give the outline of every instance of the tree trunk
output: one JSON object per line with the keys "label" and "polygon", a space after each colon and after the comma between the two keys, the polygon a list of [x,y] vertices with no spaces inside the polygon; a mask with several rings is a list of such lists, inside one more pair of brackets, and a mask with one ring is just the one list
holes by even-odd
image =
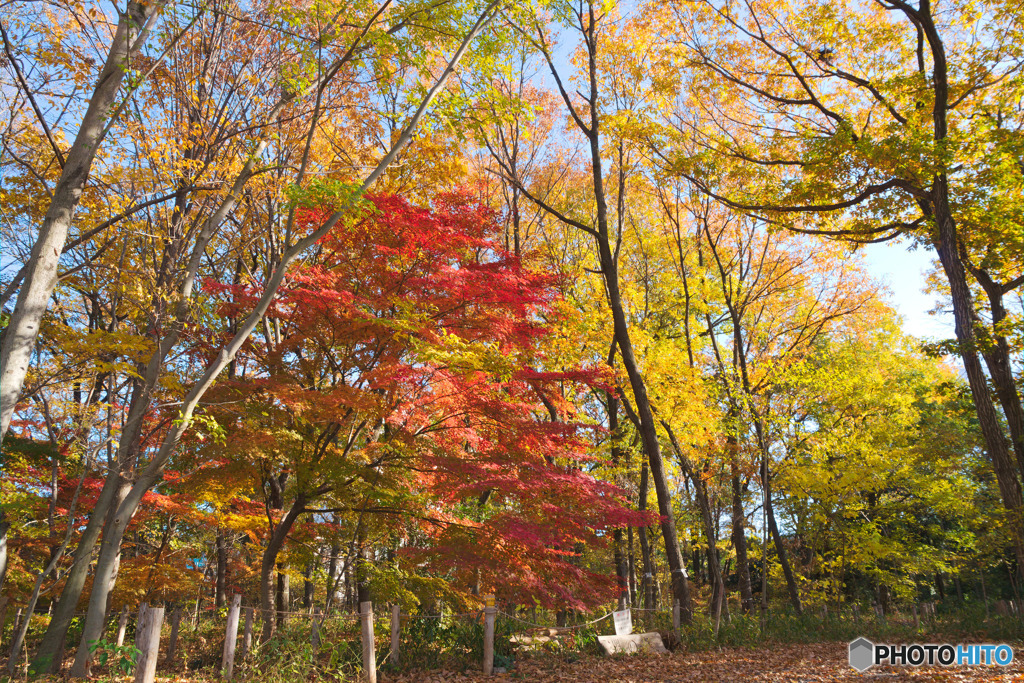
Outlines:
{"label": "tree trunk", "polygon": [[999,333],[1000,325],[1006,320],[1007,312],[1003,303],[1004,288],[993,280],[985,270],[978,268],[970,268],[972,273],[985,292],[990,304],[992,339],[985,339],[981,345],[982,354],[1010,431],[1011,442],[1020,474],[1024,477],[1024,408],[1013,375],[1009,345],[1005,336]]}
{"label": "tree trunk", "polygon": [[[303,575],[303,608],[307,610],[313,606],[314,586],[312,579],[315,565],[315,559],[310,561],[307,565]],[[320,557],[317,554],[316,558]]]}
{"label": "tree trunk", "polygon": [[287,566],[279,561],[276,565],[276,616],[277,628],[283,628],[289,620],[291,605],[290,576],[287,573]]}
{"label": "tree trunk", "polygon": [[101,641],[105,625],[106,613],[110,595],[119,569],[122,541],[130,516],[127,520],[120,509],[112,516],[110,523],[106,526],[95,569],[91,594],[82,634],[70,674],[74,678],[84,678],[88,676],[91,655],[90,644]]}
{"label": "tree trunk", "polygon": [[120,17],[107,56],[74,141],[68,153],[26,268],[26,273],[0,347],[0,445],[9,428],[15,406],[19,397],[41,323],[57,280],[59,258],[93,162],[105,135],[105,130],[127,68],[142,47],[153,24],[165,5],[165,0],[151,3],[130,0]]}
{"label": "tree trunk", "polygon": [[11,524],[6,521],[6,517],[2,508],[0,508],[0,590],[2,590],[6,577],[8,562],[8,531]]}
{"label": "tree trunk", "polygon": [[628,537],[628,555],[627,559],[628,569],[629,604],[634,607],[639,607],[638,598],[635,555],[634,536],[633,527],[629,527],[627,535]]}
{"label": "tree trunk", "polygon": [[717,533],[712,509],[703,478],[695,472],[689,459],[683,451],[668,421],[661,421],[679,460],[682,471],[692,484],[701,515],[703,529],[707,544],[707,558],[711,582],[713,587],[710,609],[714,619],[715,636],[717,636],[724,596],[725,588],[717,548]]}
{"label": "tree trunk", "polygon": [[339,581],[339,571],[341,568],[341,545],[335,541],[331,547],[329,559],[327,581],[327,595],[325,599],[326,611],[330,610],[337,600],[337,584]]}
{"label": "tree trunk", "polygon": [[[1024,577],[1024,521],[1022,517],[1022,498],[1020,481],[997,413],[991,399],[985,375],[977,356],[978,345],[973,325],[974,309],[964,267],[959,256],[956,226],[949,207],[947,181],[944,176],[938,176],[935,180],[931,201],[937,233],[936,248],[949,285],[953,306],[956,336],[988,456],[993,465],[1003,504],[1007,512],[1008,524],[1017,562],[1018,576]],[[943,129],[940,139],[946,137]]]}
{"label": "tree trunk", "polygon": [[369,579],[369,573],[368,568],[371,564],[371,551],[366,541],[365,526],[360,524],[358,551],[359,562],[356,566],[356,596],[358,605],[364,602],[372,601]]}
{"label": "tree trunk", "polygon": [[679,548],[672,498],[665,471],[655,420],[651,408],[645,382],[635,356],[620,291],[617,256],[612,250],[608,216],[608,207],[603,178],[598,97],[596,20],[593,7],[589,5],[590,19],[589,29],[584,28],[588,58],[587,64],[590,93],[589,127],[580,126],[589,140],[597,225],[591,232],[597,243],[600,264],[613,321],[614,337],[633,392],[639,430],[644,452],[648,459],[658,501],[662,533],[671,579],[673,596],[680,601],[683,620],[688,623],[692,613],[692,608],[687,574]]}
{"label": "tree trunk", "polygon": [[[619,610],[624,609],[629,598],[628,573],[625,556],[623,549],[623,528],[614,528],[613,533],[614,558],[618,590],[617,600]],[[618,444],[618,439],[620,438],[618,417],[619,403],[612,390],[607,390],[606,395],[606,408],[609,424],[610,455],[613,465],[618,466],[621,454],[621,450]]]}
{"label": "tree trunk", "polygon": [[115,472],[111,472],[106,480],[73,555],[72,563],[50,621],[30,665],[30,672],[34,675],[55,673],[60,664],[58,656],[80,599],[89,572],[90,560],[101,532],[106,533],[113,520],[112,512],[121,504],[131,484]]}
{"label": "tree trunk", "polygon": [[623,531],[621,528],[615,528],[613,532],[614,560],[617,584],[617,601],[618,609],[624,609],[627,603],[629,594],[628,581],[628,571],[625,556],[623,549],[624,544]]}
{"label": "tree trunk", "polygon": [[[642,564],[644,574],[641,584],[641,591],[643,595],[643,605],[645,609],[654,609],[654,569],[651,554],[651,547],[647,537],[647,527],[642,526],[638,528],[639,541],[641,550]],[[647,510],[647,500],[649,489],[649,481],[648,466],[645,461],[641,467],[641,473],[638,500],[638,510],[642,512]]]}
{"label": "tree trunk", "polygon": [[[794,573],[790,565],[787,552],[784,545],[775,519],[770,482],[770,473],[767,454],[763,454],[762,473],[766,488],[764,502],[766,509],[768,524],[785,578],[790,599],[796,613],[802,615],[802,607]],[[762,571],[768,572],[767,560]]]}
{"label": "tree trunk", "polygon": [[752,589],[750,575],[745,530],[745,518],[739,469],[736,459],[735,437],[730,437],[732,488],[732,539],[736,554],[737,570],[742,609],[745,612],[749,612],[753,605]]}
{"label": "tree trunk", "polygon": [[215,604],[217,608],[223,607],[225,603],[225,593],[227,562],[227,556],[226,541],[223,527],[218,527],[216,535],[216,549],[217,561],[215,587]]}
{"label": "tree trunk", "polygon": [[260,607],[262,615],[262,623],[261,642],[266,643],[273,637],[277,623],[275,612],[274,570],[278,566],[277,559],[289,532],[295,522],[305,509],[305,496],[299,495],[281,521],[277,524],[272,533],[261,559],[260,580]]}

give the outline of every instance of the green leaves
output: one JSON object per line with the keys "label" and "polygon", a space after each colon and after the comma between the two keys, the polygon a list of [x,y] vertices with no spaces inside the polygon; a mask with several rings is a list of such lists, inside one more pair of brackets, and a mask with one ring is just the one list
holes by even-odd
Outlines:
{"label": "green leaves", "polygon": [[368,208],[370,205],[363,201],[360,191],[360,183],[329,178],[314,178],[302,186],[294,184],[289,185],[285,190],[285,195],[290,205],[297,208],[337,211],[346,208]]}

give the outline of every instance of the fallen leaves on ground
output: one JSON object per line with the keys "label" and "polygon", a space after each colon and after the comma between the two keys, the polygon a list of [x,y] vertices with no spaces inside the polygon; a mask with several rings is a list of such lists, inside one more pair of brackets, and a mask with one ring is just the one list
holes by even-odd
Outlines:
{"label": "fallen leaves on ground", "polygon": [[724,648],[720,650],[694,653],[676,653],[666,656],[639,655],[616,657],[584,657],[575,662],[522,661],[510,672],[486,679],[481,672],[420,672],[381,676],[380,683],[471,683],[521,680],[536,683],[582,683],[591,681],[605,683],[697,683],[722,682],[751,683],[765,681],[788,683],[812,683],[838,681],[1020,681],[1024,682],[1024,665],[1017,659],[1008,667],[985,666],[875,667],[859,674],[848,665],[848,643],[824,643],[801,645],[782,645],[769,649]]}

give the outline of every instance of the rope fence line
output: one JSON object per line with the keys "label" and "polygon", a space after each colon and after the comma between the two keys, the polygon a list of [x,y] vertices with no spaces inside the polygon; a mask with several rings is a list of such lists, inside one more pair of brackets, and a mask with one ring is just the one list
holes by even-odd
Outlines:
{"label": "rope fence line", "polygon": [[410,619],[437,619],[452,618],[471,617],[478,618],[485,613],[483,610],[478,610],[474,612],[460,613],[447,614],[449,613],[444,613],[437,615],[431,615],[415,614],[401,613],[401,616]]}
{"label": "rope fence line", "polygon": [[614,612],[610,612],[601,617],[585,623],[568,626],[551,626],[543,625],[521,619],[513,615],[503,611],[499,611],[498,613],[514,621],[525,624],[534,628],[547,629],[555,628],[557,629],[572,630],[584,628],[597,623],[612,616]]}

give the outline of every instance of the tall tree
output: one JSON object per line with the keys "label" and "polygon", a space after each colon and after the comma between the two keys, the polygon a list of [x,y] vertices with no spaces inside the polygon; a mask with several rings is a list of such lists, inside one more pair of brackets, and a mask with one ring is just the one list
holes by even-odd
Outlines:
{"label": "tall tree", "polygon": [[[1024,577],[1024,524],[1020,476],[981,364],[974,301],[962,253],[964,220],[959,211],[961,193],[970,191],[977,166],[959,162],[979,130],[970,120],[984,110],[996,83],[1019,77],[1018,46],[1024,19],[1019,12],[986,11],[979,14],[965,5],[939,12],[926,0],[915,6],[902,0],[880,0],[864,6],[780,5],[771,1],[721,6],[710,3],[674,3],[659,11],[680,39],[668,47],[695,66],[684,87],[701,107],[679,108],[666,122],[673,132],[653,144],[670,174],[683,177],[732,208],[757,215],[792,230],[861,242],[911,235],[935,248],[952,299],[957,345],[972,392],[979,423],[1008,515],[1019,569]],[[760,125],[767,119],[777,122],[768,128]]]}
{"label": "tall tree", "polygon": [[689,620],[692,610],[688,576],[680,550],[675,518],[655,417],[652,411],[647,389],[633,346],[620,288],[618,251],[621,235],[614,234],[603,166],[605,153],[601,129],[605,103],[602,97],[598,66],[602,22],[607,18],[605,7],[588,2],[577,9],[571,5],[558,5],[555,16],[579,34],[584,65],[582,78],[587,90],[572,97],[554,60],[547,28],[534,16],[527,16],[519,29],[541,55],[548,66],[573,126],[584,138],[590,157],[594,220],[585,222],[557,209],[530,192],[500,156],[496,158],[506,179],[517,187],[532,201],[558,220],[593,237],[613,322],[614,338],[634,398],[643,448],[649,462],[661,516],[661,529],[669,567],[673,596],[681,603],[685,618]]}

